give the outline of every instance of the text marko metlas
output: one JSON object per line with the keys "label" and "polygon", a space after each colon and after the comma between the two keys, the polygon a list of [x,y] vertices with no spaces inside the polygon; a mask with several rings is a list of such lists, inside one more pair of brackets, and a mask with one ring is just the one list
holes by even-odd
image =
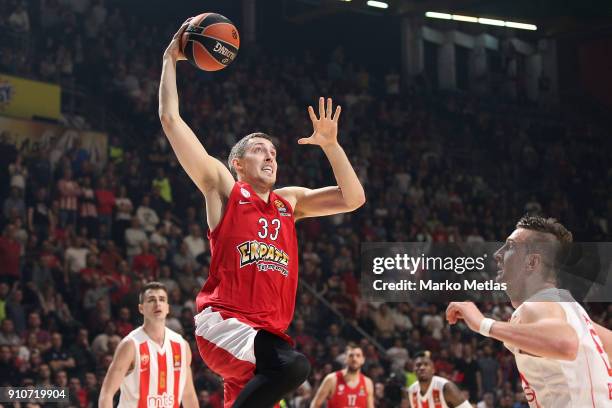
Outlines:
{"label": "text marko metlas", "polygon": [[[432,271],[441,272],[453,272],[459,276],[467,272],[477,272],[485,270],[486,254],[480,257],[447,257],[422,255],[417,257],[406,254],[396,254],[395,256],[383,257],[373,257],[372,262],[372,272],[377,275],[381,275],[387,271],[406,272],[410,275],[417,275],[424,276]],[[382,279],[375,279],[372,283],[374,291],[410,291],[414,290],[435,291],[443,291],[474,290],[478,291],[487,290],[506,290],[506,283],[499,283],[492,280],[483,281],[467,279],[461,281],[451,280],[419,279],[418,281],[403,279],[387,282]]]}

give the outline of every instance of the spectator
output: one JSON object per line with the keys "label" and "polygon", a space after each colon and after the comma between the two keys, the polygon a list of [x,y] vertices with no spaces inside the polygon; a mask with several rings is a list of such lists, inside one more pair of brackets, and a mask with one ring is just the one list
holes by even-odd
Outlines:
{"label": "spectator", "polygon": [[146,196],[144,196],[140,205],[136,211],[136,215],[138,218],[144,230],[149,234],[155,231],[156,227],[160,220],[156,212],[150,206],[150,198],[147,194]]}
{"label": "spectator", "polygon": [[125,230],[125,240],[127,248],[126,252],[127,256],[131,259],[135,256],[141,253],[141,244],[148,239],[144,229],[141,226],[139,218],[135,216],[132,218],[131,227]]}
{"label": "spectator", "polygon": [[14,219],[12,218],[16,216],[25,219],[26,211],[25,202],[23,198],[22,191],[17,187],[11,187],[11,192],[10,196],[6,199],[3,204],[3,211],[4,217],[8,220]]}
{"label": "spectator", "polygon": [[127,195],[127,189],[123,184],[119,189],[119,196],[115,200],[116,211],[115,224],[112,229],[113,233],[113,238],[121,248],[125,245],[125,230],[130,226],[132,218],[133,206],[131,199]]}
{"label": "spectator", "polygon": [[63,347],[63,337],[60,332],[56,332],[51,335],[51,348],[45,353],[43,357],[45,361],[51,368],[55,372],[74,368],[76,365],[74,357]]}
{"label": "spectator", "polygon": [[63,178],[57,182],[57,186],[59,197],[59,221],[61,226],[64,227],[69,224],[72,225],[76,225],[78,204],[78,198],[81,194],[81,190],[79,184],[72,179],[72,172],[69,168],[65,168]]}
{"label": "spectator", "polygon": [[132,270],[138,275],[143,277],[147,280],[156,280],[158,275],[158,269],[159,265],[156,257],[150,250],[149,242],[145,240],[141,242],[141,248],[140,253],[134,256],[132,266]]}
{"label": "spectator", "polygon": [[78,329],[75,341],[69,348],[69,354],[74,358],[75,364],[71,372],[75,376],[81,377],[88,372],[95,369],[96,364],[96,360],[89,343],[89,335],[87,329],[83,328]]}
{"label": "spectator", "polygon": [[2,265],[0,274],[0,278],[7,282],[11,283],[20,278],[21,274],[20,267],[20,260],[22,249],[20,243],[15,238],[16,230],[14,224],[8,224],[4,229],[3,234],[0,238],[0,265]]}
{"label": "spectator", "polygon": [[18,346],[22,344],[22,340],[15,330],[15,326],[13,322],[10,318],[6,318],[2,320],[0,332],[0,347],[5,345],[10,346]]}
{"label": "spectator", "polygon": [[21,154],[18,154],[14,163],[9,164],[10,186],[12,188],[18,188],[22,196],[26,190],[26,183],[28,176],[28,170],[26,166],[22,163],[23,158]]}
{"label": "spectator", "polygon": [[19,1],[15,9],[11,14],[8,19],[8,21],[10,28],[19,34],[26,34],[30,32],[30,23],[29,16],[24,3],[21,1]]}
{"label": "spectator", "polygon": [[[95,192],[99,220],[101,224],[106,225],[107,231],[112,234],[112,219],[113,209],[116,203],[114,192],[108,188],[106,177],[101,177],[98,182],[98,187]],[[125,201],[121,201],[123,205],[122,209],[123,213],[122,216],[126,216],[125,212],[127,209]],[[104,236],[100,239],[105,239],[109,238],[108,236]],[[119,218],[119,212],[118,210],[117,218]],[[131,214],[131,207],[129,210]]]}
{"label": "spectator", "polygon": [[194,224],[189,227],[190,233],[183,241],[187,246],[193,258],[197,259],[199,255],[203,254],[206,250],[206,245],[204,240],[202,236],[201,228],[197,225]]}

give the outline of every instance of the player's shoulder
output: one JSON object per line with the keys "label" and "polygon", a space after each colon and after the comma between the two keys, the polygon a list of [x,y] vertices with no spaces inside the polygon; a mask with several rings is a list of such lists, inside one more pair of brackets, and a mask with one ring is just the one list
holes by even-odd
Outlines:
{"label": "player's shoulder", "polygon": [[166,328],[166,334],[172,342],[173,341],[178,342],[184,344],[188,343],[187,342],[183,336],[179,333],[167,327]]}
{"label": "player's shoulder", "polygon": [[341,371],[335,371],[328,374],[327,374],[323,380],[323,382],[333,386],[335,386],[337,382],[338,374],[339,373],[341,373]]}
{"label": "player's shoulder", "polygon": [[295,206],[300,197],[304,196],[310,189],[305,187],[295,186],[288,186],[280,188],[274,190],[274,193],[285,200],[291,205],[292,209],[296,207]]}
{"label": "player's shoulder", "polygon": [[419,389],[419,383],[420,382],[416,381],[415,382],[411,384],[408,388],[408,392],[413,392]]}
{"label": "player's shoulder", "polygon": [[564,309],[558,302],[545,302],[539,301],[537,302],[524,302],[518,311],[519,322],[524,324],[533,323],[543,319],[547,319],[556,318],[566,320],[566,315]]}

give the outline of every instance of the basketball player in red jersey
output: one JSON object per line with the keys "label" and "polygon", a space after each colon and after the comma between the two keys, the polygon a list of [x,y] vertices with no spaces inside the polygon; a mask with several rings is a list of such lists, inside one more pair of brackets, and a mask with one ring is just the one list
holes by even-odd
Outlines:
{"label": "basketball player in red jersey", "polygon": [[231,171],[208,153],[193,132],[180,116],[176,79],[176,62],[184,58],[179,51],[178,40],[181,27],[164,53],[159,99],[159,113],[164,131],[183,168],[204,195],[212,256],[209,276],[197,298],[196,337],[200,353],[206,364],[224,379],[224,407],[271,407],[286,394],[296,389],[308,377],[310,366],[307,359],[291,347],[289,337],[285,333],[293,317],[298,278],[298,259],[295,221],[307,217],[328,215],[355,210],[365,202],[364,191],[344,151],[337,141],[337,135],[340,107],[332,111],[332,100],[319,99],[319,118],[311,107],[308,111],[315,130],[310,137],[298,140],[299,144],[319,145],[329,160],[338,186],[313,189],[292,186],[274,190],[277,171],[276,149],[268,136],[262,133],[253,133],[242,138],[231,150],[228,162]]}
{"label": "basketball player in red jersey", "polygon": [[191,352],[189,344],[177,333],[169,329],[165,325],[169,309],[167,290],[161,282],[150,282],[143,286],[139,296],[139,311],[144,317],[144,323],[125,337],[118,346],[101,388],[98,407],[103,408],[112,408],[113,398],[119,387],[121,391],[118,408],[146,408],[151,407],[176,408],[180,406],[194,408],[199,407],[191,374]]}
{"label": "basketball player in red jersey", "polygon": [[466,401],[458,387],[452,382],[444,378],[434,375],[434,365],[429,351],[424,351],[415,354],[415,370],[418,381],[411,385],[408,390],[410,405],[411,408],[472,408],[471,404]]}
{"label": "basketball player in red jersey", "polygon": [[361,373],[361,367],[365,364],[365,359],[361,347],[349,345],[346,352],[346,368],[329,374],[326,376],[311,403],[310,408],[319,408],[327,401],[327,408],[347,408],[351,407],[364,408],[374,408],[374,393],[372,380]]}
{"label": "basketball player in red jersey", "polygon": [[451,302],[446,311],[448,323],[454,324],[460,319],[464,320],[470,329],[503,342],[508,349],[514,354],[525,394],[531,408],[612,407],[612,368],[608,354],[612,351],[612,332],[594,323],[579,303],[574,300],[568,291],[557,289],[556,269],[562,245],[572,243],[572,234],[555,219],[536,216],[525,216],[517,223],[516,228],[495,255],[499,270],[497,281],[507,283],[507,293],[515,309],[510,322],[502,322],[484,317],[472,302]]}

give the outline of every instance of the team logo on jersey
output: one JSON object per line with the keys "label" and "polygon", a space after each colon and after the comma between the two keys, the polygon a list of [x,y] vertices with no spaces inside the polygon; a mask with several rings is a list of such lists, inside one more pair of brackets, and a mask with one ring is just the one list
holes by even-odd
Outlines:
{"label": "team logo on jersey", "polygon": [[291,215],[288,211],[285,205],[281,200],[277,199],[274,202],[274,204],[277,208],[278,211],[281,216],[291,216]]}
{"label": "team logo on jersey", "polygon": [[434,404],[439,404],[440,402],[440,391],[438,390],[434,390],[432,391],[432,395],[434,402]]}
{"label": "team logo on jersey", "polygon": [[360,387],[360,389],[358,395],[361,396],[365,396],[366,394],[366,393],[363,387]]}
{"label": "team logo on jersey", "polygon": [[249,191],[243,187],[240,190],[241,193],[243,197],[248,198],[250,198],[251,195]]}
{"label": "team logo on jersey", "polygon": [[146,354],[141,356],[141,367],[146,367],[149,363],[149,359],[150,361],[149,355]]}
{"label": "team logo on jersey", "polygon": [[178,368],[180,369],[181,363],[181,355],[179,354],[174,354],[173,359],[174,357],[174,365],[175,371],[177,367]]}
{"label": "team logo on jersey", "polygon": [[259,271],[276,271],[280,273],[284,276],[288,276],[289,273],[287,269],[289,262],[289,257],[287,253],[281,249],[275,247],[274,245],[253,240],[244,242],[238,245],[237,248],[240,254],[240,268],[250,264],[256,263]]}
{"label": "team logo on jersey", "polygon": [[342,394],[344,391],[345,386],[344,384],[340,384],[339,386],[338,384],[338,394]]}

